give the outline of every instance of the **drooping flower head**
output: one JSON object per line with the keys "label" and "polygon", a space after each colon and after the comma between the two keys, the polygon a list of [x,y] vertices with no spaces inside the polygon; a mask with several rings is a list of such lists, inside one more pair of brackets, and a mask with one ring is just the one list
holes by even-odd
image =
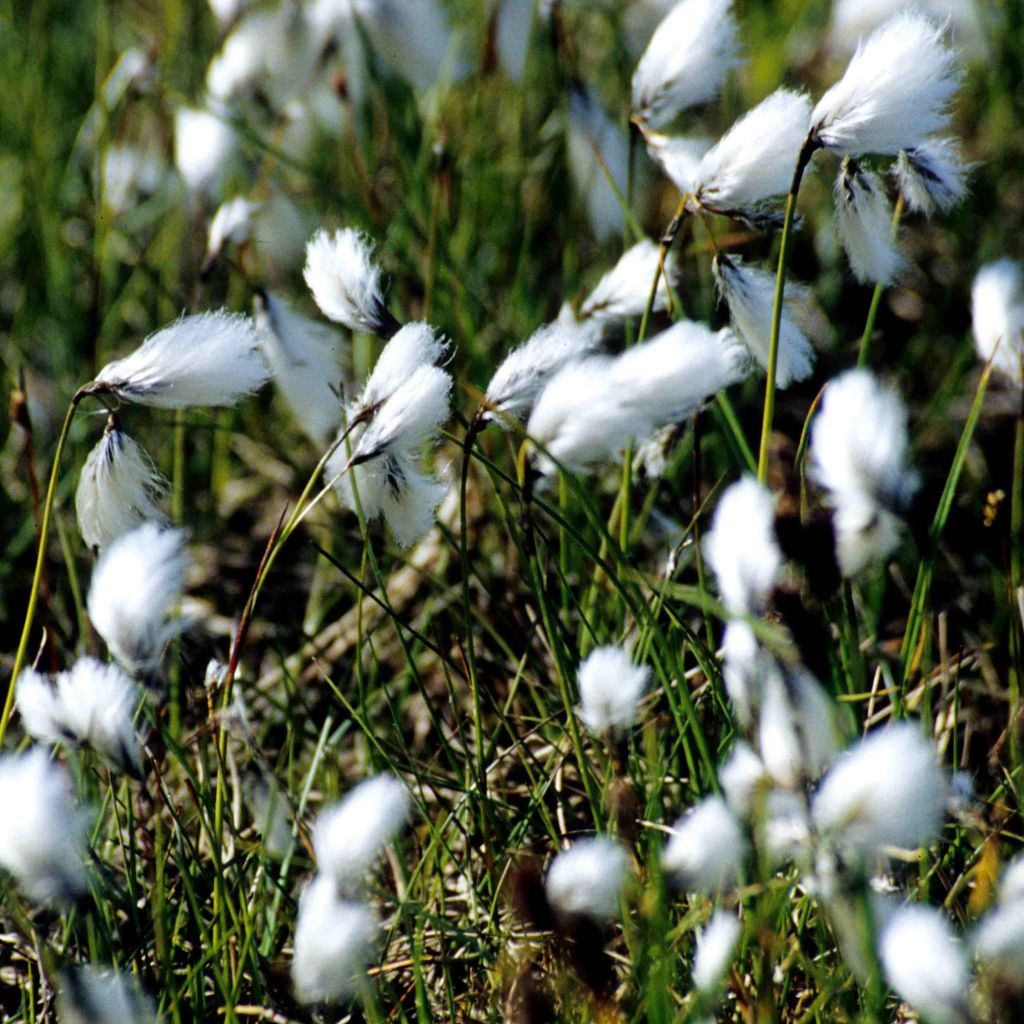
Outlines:
{"label": "drooping flower head", "polygon": [[1024,271],[1018,262],[1005,258],[984,265],[976,276],[972,288],[972,325],[977,351],[984,361],[992,360],[993,370],[1018,387],[1024,386]]}
{"label": "drooping flower head", "polygon": [[892,209],[880,178],[851,159],[846,157],[842,164],[834,189],[837,231],[855,276],[859,282],[886,285],[891,283],[904,263],[892,237]]}

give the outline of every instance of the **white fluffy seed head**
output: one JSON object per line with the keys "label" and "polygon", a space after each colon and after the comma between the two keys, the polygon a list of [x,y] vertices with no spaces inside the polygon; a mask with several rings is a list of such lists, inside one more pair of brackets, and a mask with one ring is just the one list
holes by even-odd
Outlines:
{"label": "white fluffy seed head", "polygon": [[92,657],[78,659],[70,671],[59,673],[53,687],[42,674],[30,671],[20,674],[17,687],[17,703],[26,732],[42,743],[54,744],[63,742],[92,748],[116,769],[138,775],[141,767],[141,740],[133,724],[140,697],[139,690],[129,677],[115,665],[102,663]]}
{"label": "white fluffy seed head", "polygon": [[164,516],[158,504],[167,493],[169,485],[140,444],[120,429],[112,417],[108,421],[102,440],[90,451],[82,468],[75,496],[76,515],[82,537],[88,547],[95,552],[123,534],[147,521],[164,522]]}
{"label": "white fluffy seed head", "polygon": [[[659,246],[648,239],[643,239],[624,253],[613,268],[602,277],[580,308],[581,319],[594,318],[612,326],[622,324],[628,319],[641,316],[645,310],[659,265]],[[652,312],[667,309],[669,296],[667,281],[674,284],[678,269],[675,253],[670,252],[665,261],[664,274],[660,274]]]}
{"label": "white fluffy seed head", "polygon": [[338,892],[352,894],[360,890],[369,872],[407,820],[410,808],[409,796],[405,785],[392,775],[384,774],[363,781],[351,790],[340,802],[324,809],[319,816],[313,831],[313,844],[319,870],[331,879]]}
{"label": "white fluffy seed head", "polygon": [[998,895],[1001,902],[1019,901],[1024,901],[1024,855],[1019,855],[1006,864],[1000,877]]}
{"label": "white fluffy seed head", "polygon": [[436,364],[447,356],[450,344],[428,323],[416,322],[402,326],[390,339],[382,350],[366,383],[358,403],[360,409],[372,409],[388,399],[419,367]]}
{"label": "white fluffy seed head", "polygon": [[305,280],[317,304],[325,316],[353,330],[389,337],[398,328],[384,301],[381,270],[374,259],[373,246],[369,238],[353,228],[337,230],[333,235],[322,229],[314,234],[307,246],[304,272]]}
{"label": "white fluffy seed head", "polygon": [[972,288],[972,324],[976,348],[983,361],[992,360],[993,371],[1019,387],[1024,386],[1024,270],[1019,262],[1005,258],[987,264],[980,269],[974,280]]}
{"label": "white fluffy seed head", "polygon": [[735,743],[728,757],[719,770],[718,778],[727,803],[732,812],[743,819],[749,819],[754,811],[758,790],[769,780],[764,765],[759,756],[747,742],[740,740]]}
{"label": "white fluffy seed head", "polygon": [[[714,260],[714,271],[719,293],[727,304],[734,328],[754,359],[764,368],[768,366],[775,285],[775,274],[743,264],[739,258],[719,254]],[[812,371],[815,355],[810,343],[798,324],[798,313],[810,300],[809,289],[788,281],[786,287],[780,328],[776,377],[776,386],[783,389],[793,382],[806,379]]]}
{"label": "white fluffy seed head", "polygon": [[180,631],[181,623],[172,617],[181,597],[188,563],[182,531],[162,529],[158,524],[147,523],[119,537],[102,552],[94,570],[87,603],[90,619],[114,656],[128,672],[137,676],[158,672],[166,644]]}
{"label": "white fluffy seed head", "polygon": [[843,161],[834,189],[837,232],[856,278],[859,282],[887,285],[891,283],[904,263],[892,235],[892,209],[881,180],[876,174],[861,167],[853,160],[847,158]]}
{"label": "white fluffy seed head", "polygon": [[340,899],[331,877],[319,875],[306,885],[300,896],[291,973],[297,999],[302,1004],[346,1001],[356,996],[367,982],[365,972],[377,945],[379,925],[371,909],[366,904]]}
{"label": "white fluffy seed head", "polygon": [[577,712],[587,728],[596,735],[622,735],[636,722],[639,702],[648,688],[651,673],[648,667],[634,665],[627,651],[614,645],[595,648],[584,660],[578,669],[578,684],[581,704]]}
{"label": "white fluffy seed head", "polygon": [[510,352],[499,366],[489,382],[485,396],[487,409],[507,417],[525,418],[540,392],[552,376],[572,360],[594,352],[600,346],[601,324],[595,320],[577,322],[567,306],[557,319],[540,327],[521,345]]}
{"label": "white fluffy seed head", "polygon": [[752,727],[765,677],[774,668],[771,656],[762,649],[749,623],[741,619],[735,619],[727,623],[723,636],[723,681],[730,700],[734,706],[741,724],[748,728]]}
{"label": "white fluffy seed head", "polygon": [[59,1024],[159,1024],[160,1019],[151,1000],[140,988],[134,976],[87,964],[63,969],[58,980],[57,1017]]}
{"label": "white fluffy seed head", "polygon": [[733,913],[718,909],[697,937],[692,977],[696,989],[706,997],[713,997],[717,992],[731,963],[742,932],[742,924]]}
{"label": "white fluffy seed head", "polygon": [[884,563],[898,548],[902,538],[902,523],[899,518],[876,500],[858,492],[841,492],[832,500],[833,508],[832,524],[835,537],[835,555],[842,575],[848,579],[854,579],[873,567]]}
{"label": "white fluffy seed head", "polygon": [[251,318],[221,310],[184,317],[150,336],[131,355],[107,364],[98,375],[92,385],[95,390],[112,392],[123,401],[159,408],[182,408],[198,406],[230,406],[262,387],[270,376],[259,347],[259,341]]}
{"label": "white fluffy seed head", "polygon": [[931,1024],[961,1024],[969,1019],[967,1001],[970,979],[965,951],[946,919],[934,908],[918,905],[909,905],[896,910],[886,920],[880,932],[878,943],[879,958],[888,983],[900,997]]}
{"label": "white fluffy seed head", "polygon": [[945,808],[946,778],[939,766],[932,745],[923,738],[916,723],[905,722],[892,725],[871,734],[840,757],[824,777],[813,799],[812,810],[814,821],[820,831],[830,834],[838,845],[852,853],[867,858],[881,855],[887,847],[911,848],[927,846],[937,834]]}
{"label": "white fluffy seed head", "polygon": [[893,155],[921,144],[929,136],[940,132],[947,126],[950,104],[961,80],[954,53],[943,42],[943,28],[914,10],[898,13],[875,31],[855,52],[843,77],[824,94],[811,114],[811,126],[820,144],[844,156],[871,153]]}
{"label": "white fluffy seed head", "polygon": [[632,114],[652,128],[663,128],[685,109],[713,100],[718,94],[727,75],[739,62],[738,32],[732,9],[732,0],[681,0],[668,13],[654,32],[635,70],[632,81]]}
{"label": "white fluffy seed head", "polygon": [[819,412],[811,427],[811,476],[827,492],[834,505],[841,506],[848,499],[858,499],[862,505],[872,502],[884,508],[902,510],[909,502],[917,486],[917,476],[908,467],[908,413],[896,390],[878,381],[868,370],[856,369],[845,372],[827,384]]}
{"label": "white fluffy seed head", "polygon": [[87,888],[84,864],[87,817],[72,801],[70,780],[65,770],[50,760],[46,751],[37,747],[25,753],[0,755],[0,804],[4,809],[3,820],[0,824],[0,865],[12,874],[29,897],[36,902],[68,902],[83,894]]}
{"label": "white fluffy seed head", "polygon": [[225,115],[213,112],[209,109],[181,107],[175,112],[174,131],[174,159],[179,172],[190,190],[214,195],[225,176],[238,147],[238,137]]}
{"label": "white fluffy seed head", "polygon": [[909,210],[929,215],[935,210],[946,213],[967,194],[967,179],[973,166],[963,162],[954,142],[946,138],[929,138],[912,149],[900,151],[894,170],[899,189]]}
{"label": "white fluffy seed head", "polygon": [[693,191],[698,201],[706,207],[724,212],[746,210],[772,198],[787,194],[796,162],[808,130],[810,103],[806,95],[780,88],[739,119],[712,149],[704,155],[696,174]]}
{"label": "white fluffy seed head", "polygon": [[647,151],[653,162],[657,164],[683,196],[695,192],[698,174],[703,159],[712,146],[713,140],[706,138],[691,138],[667,135],[645,130],[644,135]]}
{"label": "white fluffy seed head", "polygon": [[723,603],[733,615],[760,615],[765,609],[772,591],[778,584],[783,564],[783,557],[776,538],[774,523],[774,500],[771,494],[751,476],[732,484],[723,494],[716,509],[711,531],[705,537],[704,550],[709,564],[717,576]]}
{"label": "white fluffy seed head", "polygon": [[1019,987],[1021,978],[1024,974],[1024,899],[1018,898],[997,906],[983,917],[973,936],[974,953],[988,971],[1009,982],[1015,987]]}
{"label": "white fluffy seed head", "polygon": [[715,796],[705,799],[674,824],[670,838],[662,854],[662,867],[681,889],[709,894],[724,890],[734,885],[738,879],[746,851],[746,841],[740,824],[721,797]]}
{"label": "white fluffy seed head", "polygon": [[421,365],[384,401],[355,445],[352,456],[353,462],[367,461],[392,451],[417,452],[427,443],[435,441],[437,431],[449,416],[452,378],[446,371],[431,365]]}
{"label": "white fluffy seed head", "polygon": [[625,849],[618,843],[605,837],[594,837],[580,840],[554,858],[548,870],[545,885],[548,900],[555,912],[566,917],[581,916],[600,923],[610,922],[618,916],[620,896],[626,880],[628,863]]}
{"label": "white fluffy seed head", "polygon": [[251,236],[254,216],[259,209],[259,204],[251,202],[240,195],[223,202],[211,220],[208,232],[206,259],[207,263],[217,257],[229,246],[241,246],[248,243]]}
{"label": "white fluffy seed head", "polygon": [[257,296],[255,322],[261,348],[282,397],[298,424],[311,439],[323,446],[334,433],[342,421],[342,393],[345,377],[342,367],[342,342],[334,330],[297,312],[283,300],[267,291]]}

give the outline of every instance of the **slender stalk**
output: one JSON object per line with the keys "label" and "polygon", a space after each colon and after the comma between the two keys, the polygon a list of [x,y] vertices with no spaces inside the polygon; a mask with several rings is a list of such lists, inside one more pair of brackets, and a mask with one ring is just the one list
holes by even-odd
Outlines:
{"label": "slender stalk", "polygon": [[758,479],[763,485],[767,477],[768,449],[774,414],[777,365],[786,271],[788,266],[797,197],[805,170],[819,144],[813,134],[809,134],[805,140],[799,154],[787,200],[778,263],[774,297],[761,438],[758,462]]}
{"label": "slender stalk", "polygon": [[[882,295],[884,291],[884,284],[878,283],[875,287],[860,344],[857,363],[857,367],[863,367],[867,365],[869,347]],[[904,193],[900,192],[895,203],[891,226],[891,239],[896,238],[904,207]]]}
{"label": "slender stalk", "polygon": [[664,264],[668,254],[679,232],[689,196],[685,195],[681,198],[674,215],[660,240],[658,266],[652,284],[641,320],[637,341],[643,341],[647,334],[650,318],[656,301],[658,287],[665,270]]}
{"label": "slender stalk", "polygon": [[46,545],[58,478],[60,461],[74,415],[81,400],[88,392],[86,388],[81,388],[74,394],[69,404],[58,440],[51,471],[41,518],[36,563],[22,630],[0,720],[0,748],[3,744],[9,719],[12,713],[16,679],[24,664],[40,589],[44,566]]}
{"label": "slender stalk", "polygon": [[1014,614],[1017,597],[1021,584],[1022,534],[1024,527],[1024,409],[1016,418],[1011,491],[1010,516],[1010,580],[1008,612],[1011,623],[1011,636],[1015,639],[1010,651],[1017,656],[1012,658],[1009,675],[1009,744],[1013,763],[1018,764],[1021,733],[1020,715],[1021,677],[1022,624],[1020,616]]}

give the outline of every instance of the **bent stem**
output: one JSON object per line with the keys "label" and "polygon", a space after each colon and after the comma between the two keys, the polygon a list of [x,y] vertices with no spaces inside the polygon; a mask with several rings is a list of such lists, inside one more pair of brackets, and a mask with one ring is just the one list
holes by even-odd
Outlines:
{"label": "bent stem", "polygon": [[13,706],[15,683],[24,663],[38,598],[45,560],[46,545],[54,501],[60,462],[71,424],[80,401],[89,393],[90,384],[75,392],[69,404],[58,440],[52,466],[40,524],[37,557],[24,621],[0,721],[0,747],[2,747]]}
{"label": "bent stem", "polygon": [[800,150],[791,185],[787,198],[778,262],[773,305],[763,418],[757,471],[758,481],[764,485],[767,478],[769,440],[774,416],[777,365],[786,273],[790,253],[793,223],[797,198],[804,173],[811,158],[820,145],[813,133],[808,134]]}
{"label": "bent stem", "polygon": [[[857,368],[864,367],[867,363],[869,347],[882,295],[886,286],[879,282],[875,287],[860,344],[857,362]],[[904,195],[900,192],[895,203],[890,232],[890,239],[895,241],[904,208]]]}

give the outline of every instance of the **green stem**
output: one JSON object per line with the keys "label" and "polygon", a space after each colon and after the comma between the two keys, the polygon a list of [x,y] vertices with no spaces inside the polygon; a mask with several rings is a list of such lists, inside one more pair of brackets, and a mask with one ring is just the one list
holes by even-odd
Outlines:
{"label": "green stem", "polygon": [[81,400],[87,392],[85,388],[77,390],[72,398],[66,413],[53,461],[39,529],[39,539],[36,563],[22,630],[2,713],[0,717],[0,747],[2,747],[13,706],[16,680],[24,664],[39,593],[45,559],[46,544],[53,508],[60,461],[74,415]]}
{"label": "green stem", "polygon": [[797,198],[803,175],[812,156],[819,144],[813,135],[809,134],[803,143],[794,172],[792,183],[787,197],[777,270],[772,316],[761,439],[758,462],[758,481],[764,485],[767,478],[769,442],[774,415],[777,366],[786,272],[791,248],[792,230]]}
{"label": "green stem", "polygon": [[[857,363],[857,367],[863,367],[867,365],[869,348],[880,303],[884,288],[883,283],[878,283],[875,287],[872,298],[860,345]],[[891,237],[894,241],[897,234],[904,207],[904,195],[900,191],[895,204],[891,225]]]}

